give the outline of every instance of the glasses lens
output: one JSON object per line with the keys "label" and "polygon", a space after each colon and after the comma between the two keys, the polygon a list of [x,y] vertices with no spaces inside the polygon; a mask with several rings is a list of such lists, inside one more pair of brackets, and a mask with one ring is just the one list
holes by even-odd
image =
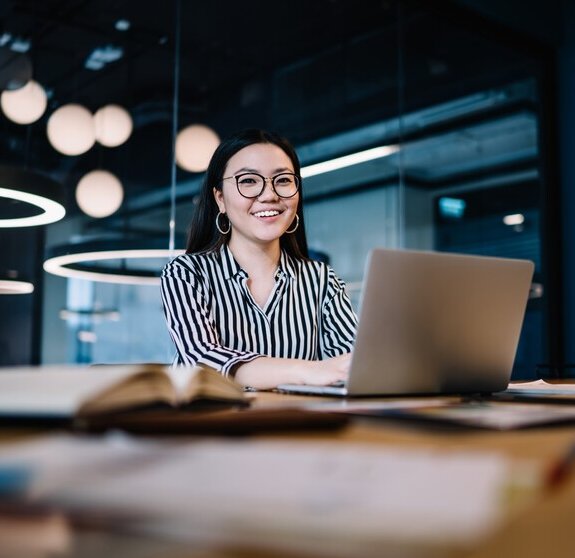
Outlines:
{"label": "glasses lens", "polygon": [[240,194],[245,197],[250,198],[259,196],[263,188],[264,182],[264,178],[256,174],[252,174],[246,173],[247,174],[242,174],[236,177],[237,181],[237,184]]}
{"label": "glasses lens", "polygon": [[274,177],[273,181],[273,185],[276,192],[280,197],[286,198],[293,197],[297,193],[299,185],[299,179],[296,175],[289,173],[281,174]]}

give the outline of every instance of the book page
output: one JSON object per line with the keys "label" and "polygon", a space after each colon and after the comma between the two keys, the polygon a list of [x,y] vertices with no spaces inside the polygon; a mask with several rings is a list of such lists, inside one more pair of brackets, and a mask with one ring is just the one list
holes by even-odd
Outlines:
{"label": "book page", "polygon": [[167,371],[176,390],[179,403],[183,404],[194,401],[196,399],[204,399],[240,401],[246,401],[242,386],[233,381],[223,376],[216,370],[204,365],[199,366],[178,366],[171,368]]}
{"label": "book page", "polygon": [[0,370],[0,416],[19,416],[28,417],[39,416],[72,417],[76,411],[85,401],[114,384],[142,370],[142,365],[78,366],[55,365],[49,366],[4,368]]}

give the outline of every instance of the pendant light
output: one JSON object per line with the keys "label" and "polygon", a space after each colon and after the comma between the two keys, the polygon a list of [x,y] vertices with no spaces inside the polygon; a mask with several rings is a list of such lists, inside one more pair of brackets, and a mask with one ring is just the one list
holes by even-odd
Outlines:
{"label": "pendant light", "polygon": [[220,143],[220,139],[216,132],[209,127],[204,125],[194,124],[185,128],[178,133],[176,141],[176,160],[179,166],[183,169],[192,172],[201,172],[205,171],[214,152]]}
{"label": "pendant light", "polygon": [[99,109],[94,115],[95,139],[101,144],[107,147],[116,147],[121,145],[129,139],[133,129],[133,121],[128,111],[118,105],[110,104]]}
{"label": "pendant light", "polygon": [[119,209],[122,203],[124,195],[122,183],[115,175],[108,171],[104,170],[94,170],[83,176],[78,183],[75,194],[76,200],[81,210],[88,215],[95,218],[103,218],[113,214]]}
{"label": "pendant light", "polygon": [[6,295],[29,294],[35,290],[33,284],[27,281],[20,280],[7,277],[0,277],[0,295]]}
{"label": "pendant light", "polygon": [[158,266],[136,268],[133,261],[144,260],[167,259],[184,250],[176,251],[166,248],[168,243],[165,237],[151,239],[147,238],[114,238],[94,240],[88,240],[52,247],[48,252],[48,256],[43,266],[45,271],[62,277],[121,284],[156,286],[160,283]]}
{"label": "pendant light", "polygon": [[[30,269],[24,272],[21,272],[22,267],[26,265],[23,261],[24,257],[17,245],[16,240],[22,236],[22,232],[13,230],[2,230],[0,233],[0,246],[2,246],[2,260],[0,263],[0,295],[6,295],[29,294],[34,291],[34,285],[29,279]],[[35,232],[30,232],[28,236],[33,236]],[[24,238],[28,235],[24,234]]]}
{"label": "pendant light", "polygon": [[96,240],[89,239],[54,247],[49,250],[44,265],[45,271],[59,276],[111,283],[138,285],[159,285],[161,265],[150,268],[141,267],[137,268],[132,265],[134,261],[160,258],[165,261],[185,251],[175,249],[176,240],[183,244],[184,238],[176,239],[175,224],[175,209],[177,168],[175,155],[178,124],[181,33],[180,28],[181,1],[176,0],[175,28],[174,77],[171,177],[171,205],[167,240],[164,236],[148,237],[120,237]]}
{"label": "pendant light", "polygon": [[81,105],[75,103],[71,103],[58,108],[49,118],[47,126],[47,134],[50,144],[59,152],[65,155],[73,156],[82,154],[88,151],[95,143],[95,130],[93,118],[91,112]]}
{"label": "pendant light", "polygon": [[0,166],[0,198],[6,198],[18,210],[15,216],[0,218],[0,228],[11,228],[43,225],[57,221],[63,218],[66,212],[64,206],[64,191],[62,185],[48,177],[23,168]]}
{"label": "pendant light", "polygon": [[29,80],[27,84],[20,88],[15,90],[4,90],[0,96],[0,105],[6,117],[18,124],[30,124],[37,121],[45,112],[47,105],[47,96],[42,86],[34,80]]}

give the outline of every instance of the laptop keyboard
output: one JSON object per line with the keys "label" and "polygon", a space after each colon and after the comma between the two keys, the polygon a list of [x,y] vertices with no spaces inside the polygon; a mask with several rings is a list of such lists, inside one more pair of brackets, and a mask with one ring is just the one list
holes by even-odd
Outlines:
{"label": "laptop keyboard", "polygon": [[344,380],[339,380],[328,385],[331,387],[345,387],[346,385],[346,381]]}

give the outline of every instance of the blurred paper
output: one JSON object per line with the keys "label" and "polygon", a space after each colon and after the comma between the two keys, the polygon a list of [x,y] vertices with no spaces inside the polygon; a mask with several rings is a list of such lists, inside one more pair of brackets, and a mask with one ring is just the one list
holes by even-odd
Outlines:
{"label": "blurred paper", "polygon": [[[28,498],[37,499],[58,493],[63,488],[69,489],[78,486],[83,486],[100,478],[105,479],[136,470],[138,467],[147,466],[149,460],[164,459],[164,445],[151,441],[135,440],[119,433],[113,433],[103,437],[75,436],[68,434],[60,434],[41,437],[33,441],[0,446],[0,479],[6,471],[12,476],[20,479],[16,488]],[[21,475],[16,475],[16,471],[20,471]]]}
{"label": "blurred paper", "polygon": [[556,389],[560,391],[568,391],[575,392],[575,383],[551,383],[546,381],[542,379],[537,379],[539,380],[535,380],[524,382],[512,382],[508,384],[508,389],[529,389],[548,390],[552,390]]}
{"label": "blurred paper", "polygon": [[550,403],[561,403],[570,404],[575,403],[575,383],[550,383],[540,379],[540,380],[518,383],[510,383],[505,391],[495,393],[491,396],[496,400],[505,401],[518,401]]}
{"label": "blurred paper", "polygon": [[560,406],[552,404],[531,402],[527,403],[498,401],[479,400],[455,403],[392,409],[374,409],[364,410],[356,409],[352,412],[357,415],[410,420],[420,423],[432,422],[470,427],[500,430],[508,430],[532,427],[550,424],[571,423],[575,422],[575,408],[571,406]]}
{"label": "blurred paper", "polygon": [[0,452],[0,467],[18,462],[24,467],[34,467],[37,475],[34,492],[44,500],[69,512],[111,513],[115,516],[138,517],[138,522],[128,524],[144,533],[197,544],[220,545],[243,545],[336,555],[357,553],[377,555],[390,544],[445,545],[467,545],[490,533],[506,513],[502,503],[512,477],[510,463],[498,454],[467,452],[440,452],[324,442],[236,441],[160,443],[109,438],[92,440],[67,437],[56,438],[20,445]]}

